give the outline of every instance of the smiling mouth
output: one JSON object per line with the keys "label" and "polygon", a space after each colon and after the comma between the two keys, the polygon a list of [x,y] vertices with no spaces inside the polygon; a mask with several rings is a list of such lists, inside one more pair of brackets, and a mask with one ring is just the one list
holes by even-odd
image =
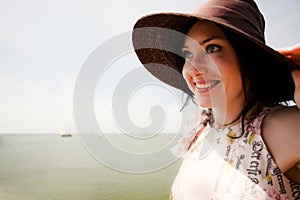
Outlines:
{"label": "smiling mouth", "polygon": [[195,87],[198,92],[206,92],[210,90],[218,84],[221,82],[218,80],[210,80],[208,81],[202,81],[194,82]]}

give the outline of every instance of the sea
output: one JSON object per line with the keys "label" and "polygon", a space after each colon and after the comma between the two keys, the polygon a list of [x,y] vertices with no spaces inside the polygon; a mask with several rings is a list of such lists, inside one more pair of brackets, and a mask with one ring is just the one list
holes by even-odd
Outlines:
{"label": "sea", "polygon": [[[71,137],[62,137],[58,134],[0,134],[0,200],[101,200],[164,200],[169,198],[170,189],[180,165],[180,160],[176,161],[168,166],[152,172],[135,174],[133,173],[127,173],[113,169],[104,165],[92,156],[84,147],[78,136],[74,135]],[[113,136],[116,137],[124,137],[122,136]]]}
{"label": "sea", "polygon": [[181,160],[178,160],[168,166],[152,172],[135,174],[136,173],[127,173],[113,169],[104,165],[92,156],[84,147],[78,136],[74,135],[71,137],[62,137],[58,134],[0,134],[0,200],[167,200],[169,197],[170,189],[180,165]]}

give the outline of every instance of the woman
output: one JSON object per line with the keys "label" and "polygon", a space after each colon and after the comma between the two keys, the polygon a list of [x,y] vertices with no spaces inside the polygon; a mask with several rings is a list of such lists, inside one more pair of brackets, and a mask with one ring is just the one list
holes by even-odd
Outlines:
{"label": "woman", "polygon": [[[133,35],[133,42],[137,56],[147,69],[155,76],[162,81],[181,90],[194,98],[199,106],[205,110],[204,116],[199,119],[199,125],[191,135],[182,141],[181,149],[185,150],[182,164],[173,185],[170,199],[300,199],[300,112],[298,108],[287,103],[299,95],[299,91],[295,87],[291,73],[294,69],[300,69],[296,63],[292,62],[265,44],[264,35],[264,18],[253,0],[208,0],[197,9],[194,14],[160,13],[146,16],[140,19],[135,25]],[[187,35],[183,38],[177,37],[174,30]],[[295,82],[298,80],[296,71],[294,74]]]}

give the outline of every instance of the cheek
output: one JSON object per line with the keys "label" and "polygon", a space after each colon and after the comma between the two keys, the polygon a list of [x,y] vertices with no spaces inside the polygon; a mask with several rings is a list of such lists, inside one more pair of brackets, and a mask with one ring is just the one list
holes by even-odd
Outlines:
{"label": "cheek", "polygon": [[184,78],[186,83],[187,83],[187,85],[192,92],[193,90],[192,75],[190,73],[190,69],[189,67],[185,65],[183,68],[182,72],[183,78]]}
{"label": "cheek", "polygon": [[189,76],[188,73],[188,69],[186,65],[184,65],[182,70],[182,74],[185,80],[186,81],[187,81]]}
{"label": "cheek", "polygon": [[218,68],[221,78],[223,81],[226,87],[228,87],[235,88],[233,87],[239,88],[242,84],[240,69],[239,64],[238,64],[236,59],[230,59],[232,60],[222,62],[221,67]]}
{"label": "cheek", "polygon": [[242,80],[240,72],[237,70],[231,70],[226,72],[226,76],[223,77],[224,79],[226,91],[232,93],[240,93],[243,88],[242,84]]}

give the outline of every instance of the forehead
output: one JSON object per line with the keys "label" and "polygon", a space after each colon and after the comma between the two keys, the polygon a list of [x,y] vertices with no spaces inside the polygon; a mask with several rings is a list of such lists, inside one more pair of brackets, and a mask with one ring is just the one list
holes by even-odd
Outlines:
{"label": "forehead", "polygon": [[226,38],[224,34],[220,28],[212,22],[208,21],[197,21],[190,29],[186,35],[198,41],[204,40],[209,37]]}

